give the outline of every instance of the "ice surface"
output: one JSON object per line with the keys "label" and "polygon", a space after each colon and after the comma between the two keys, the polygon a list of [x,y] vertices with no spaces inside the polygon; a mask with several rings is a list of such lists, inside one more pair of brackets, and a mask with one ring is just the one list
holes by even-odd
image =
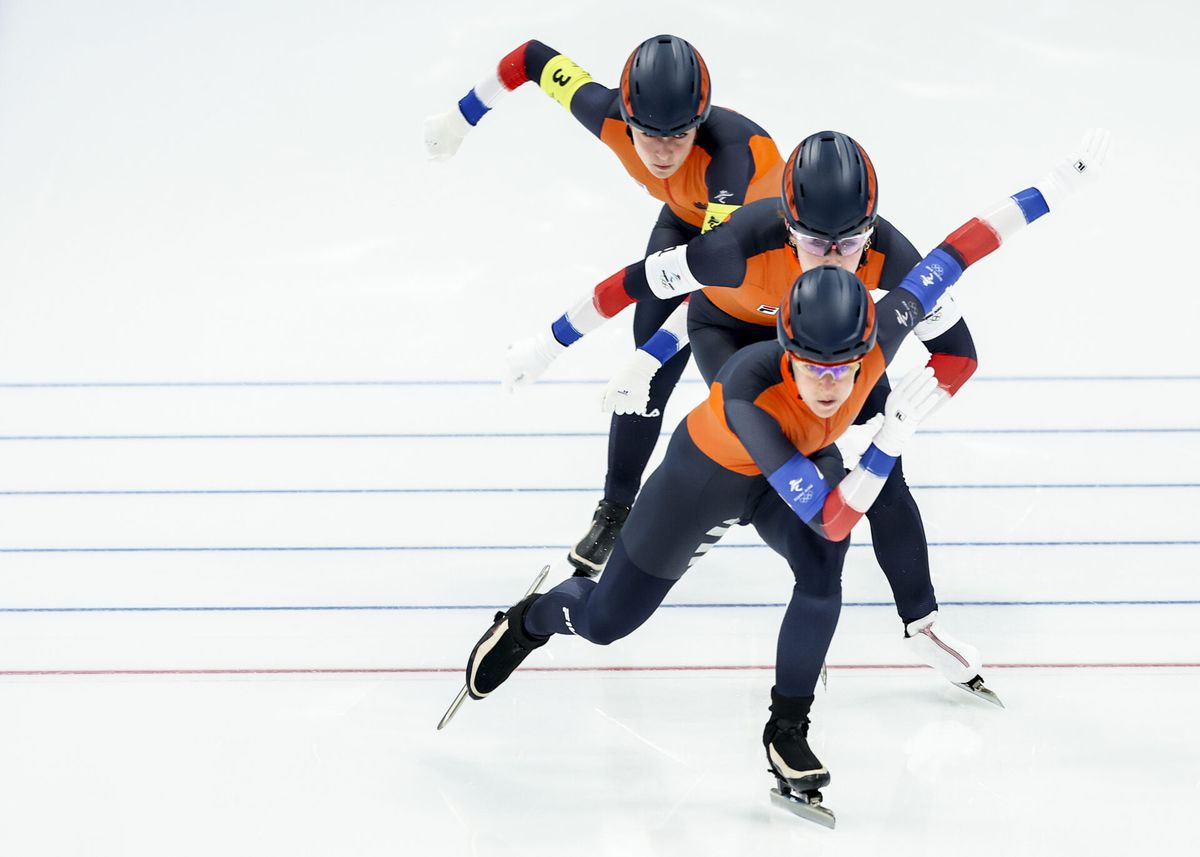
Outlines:
{"label": "ice surface", "polygon": [[[594,855],[1155,854],[1187,851],[1200,780],[1195,711],[1200,699],[1199,377],[1192,331],[1199,307],[1185,244],[1197,192],[1196,7],[1176,2],[861,3],[837,12],[789,3],[336,3],[34,2],[0,3],[0,732],[0,853],[16,855]],[[818,695],[811,738],[834,778],[825,795],[839,826],[830,832],[772,809],[760,740],[789,571],[749,533],[736,529],[683,580],[645,628],[606,649],[557,639],[490,700],[468,703],[444,733],[433,728],[460,685],[464,657],[492,614],[583,531],[602,485],[608,420],[598,412],[602,380],[630,346],[622,319],[569,351],[541,385],[509,398],[495,384],[505,343],[545,325],[597,280],[638,257],[658,208],[580,126],[530,86],[504,100],[445,164],[423,159],[420,120],[448,108],[508,50],[536,36],[611,84],[638,40],[665,30],[693,40],[709,61],[716,100],[763,123],[785,149],[826,126],[851,132],[871,153],[881,176],[882,211],[924,250],[991,203],[1034,182],[1094,124],[1114,130],[1117,154],[1104,182],[970,271],[957,291],[981,353],[980,375],[915,441],[905,468],[924,513],[944,622],[982,650],[1004,712],[973,699],[910,661],[865,529],[854,536],[827,692]],[[672,426],[704,393],[691,369],[667,411]]]}

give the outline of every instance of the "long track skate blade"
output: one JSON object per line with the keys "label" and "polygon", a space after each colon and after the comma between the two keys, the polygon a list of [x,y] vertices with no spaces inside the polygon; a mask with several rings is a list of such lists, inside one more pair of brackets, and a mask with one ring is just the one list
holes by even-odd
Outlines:
{"label": "long track skate blade", "polygon": [[437,729],[439,731],[443,729],[453,718],[468,696],[468,687],[465,683],[453,702],[444,714],[438,724]]}
{"label": "long track skate blade", "polygon": [[1000,708],[1005,710],[1005,706],[997,694],[983,684],[982,680],[976,680],[966,683],[955,683],[956,686],[975,696]]}
{"label": "long track skate blade", "polygon": [[525,593],[523,597],[527,597],[537,591],[548,575],[551,569],[551,565],[547,564],[541,570]]}
{"label": "long track skate blade", "polygon": [[828,687],[828,672],[827,663],[823,661],[821,669],[820,678],[823,689],[827,691]]}
{"label": "long track skate blade", "polygon": [[782,794],[778,788],[772,788],[770,791],[772,803],[799,817],[812,821],[827,828],[834,829],[836,825],[836,818],[833,812],[819,803],[811,803],[800,798]]}
{"label": "long track skate blade", "polygon": [[[467,698],[469,693],[468,685],[464,683],[458,694],[438,723],[437,730],[441,731],[451,721]],[[527,597],[537,591],[550,572],[551,567],[548,563],[541,570],[525,593],[523,597]]]}

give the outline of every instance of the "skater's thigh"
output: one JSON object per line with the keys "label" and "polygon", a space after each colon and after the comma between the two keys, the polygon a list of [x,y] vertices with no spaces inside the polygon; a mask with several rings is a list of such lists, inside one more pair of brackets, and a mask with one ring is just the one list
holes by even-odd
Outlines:
{"label": "skater's thigh", "polygon": [[691,440],[684,421],[675,431],[663,462],[647,480],[632,509],[619,539],[632,562],[649,575],[675,581],[744,515],[755,479],[725,470],[699,451]]}
{"label": "skater's thigh", "polygon": [[774,339],[775,335],[775,326],[753,325],[735,318],[718,308],[701,293],[693,294],[688,311],[688,334],[697,365],[705,382],[710,385],[728,360],[740,349],[754,343]]}
{"label": "skater's thigh", "polygon": [[766,544],[785,559],[792,571],[800,591],[816,596],[826,597],[840,592],[842,569],[850,541],[849,537],[835,542],[824,538],[805,523],[773,490],[764,494],[750,521]]}

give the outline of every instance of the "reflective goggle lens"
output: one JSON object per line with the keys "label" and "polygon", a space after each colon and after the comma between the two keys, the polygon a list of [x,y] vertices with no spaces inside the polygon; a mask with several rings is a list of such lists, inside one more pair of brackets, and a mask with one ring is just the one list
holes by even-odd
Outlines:
{"label": "reflective goggle lens", "polygon": [[861,360],[846,364],[834,365],[817,364],[793,359],[793,365],[815,380],[819,380],[828,373],[834,381],[839,381],[848,375],[858,370],[862,364]]}
{"label": "reflective goggle lens", "polygon": [[834,241],[804,234],[793,230],[791,232],[796,245],[805,252],[815,256],[826,256],[836,247],[838,254],[842,256],[851,256],[864,248],[873,233],[874,226],[866,231],[845,237],[839,241]]}

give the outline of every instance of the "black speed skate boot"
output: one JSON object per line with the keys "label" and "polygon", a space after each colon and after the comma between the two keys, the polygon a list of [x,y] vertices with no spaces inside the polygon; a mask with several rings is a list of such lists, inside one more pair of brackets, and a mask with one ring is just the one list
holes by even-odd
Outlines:
{"label": "black speed skate boot", "polygon": [[831,778],[828,771],[811,750],[807,741],[809,725],[808,716],[814,697],[785,697],[772,688],[771,717],[765,727],[763,736],[770,772],[776,777],[778,787],[771,790],[772,802],[792,813],[832,829],[836,820],[833,812],[822,805],[823,797],[819,790],[829,784]]}
{"label": "black speed skate boot", "polygon": [[468,695],[475,700],[483,699],[501,685],[533,650],[545,644],[550,638],[528,634],[522,627],[524,617],[530,606],[542,595],[531,594],[508,610],[496,613],[492,627],[483,635],[470,654],[466,669]]}
{"label": "black speed skate boot", "polygon": [[527,590],[524,598],[510,609],[496,614],[493,624],[472,650],[466,669],[466,681],[438,724],[437,729],[442,730],[453,718],[468,696],[477,700],[485,697],[508,678],[530,652],[544,644],[549,639],[526,633],[523,628],[523,619],[529,608],[540,595],[536,592],[548,575],[551,567],[547,564],[541,570]]}
{"label": "black speed skate boot", "polygon": [[600,573],[610,554],[617,537],[629,514],[631,507],[613,503],[607,500],[601,500],[596,509],[590,529],[574,548],[569,551],[568,560],[575,569],[574,576],[595,577]]}

